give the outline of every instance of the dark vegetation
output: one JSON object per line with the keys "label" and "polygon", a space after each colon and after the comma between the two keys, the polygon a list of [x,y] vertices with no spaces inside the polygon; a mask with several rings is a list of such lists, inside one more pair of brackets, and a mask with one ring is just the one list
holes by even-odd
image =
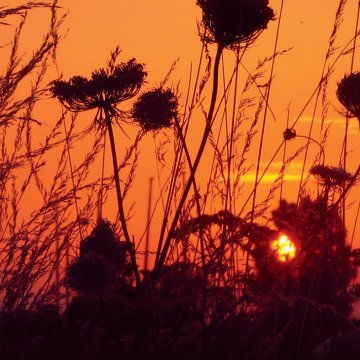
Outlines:
{"label": "dark vegetation", "polygon": [[[303,181],[297,204],[282,200],[271,212],[267,224],[262,225],[274,192],[280,190],[286,168],[305,148],[284,160],[282,169],[265,202],[257,204],[256,193],[261,176],[258,167],[254,187],[249,198],[254,203],[248,213],[236,210],[235,203],[244,203],[238,184],[246,171],[244,163],[266,104],[271,82],[267,83],[264,95],[255,104],[246,95],[248,88],[255,87],[262,65],[247,79],[241,100],[233,98],[237,113],[231,119],[224,146],[216,141],[218,114],[226,110],[219,85],[221,57],[225,51],[234,52],[236,59],[233,75],[238,73],[241,56],[276,17],[267,0],[198,0],[203,15],[199,30],[207,63],[204,75],[199,74],[192,99],[182,106],[186,111],[180,115],[178,90],[166,85],[172,69],[160,86],[145,91],[146,67],[134,59],[118,64],[119,48],[113,51],[107,67],[94,71],[89,79],[81,76],[47,81],[48,71],[55,62],[61,22],[57,0],[52,3],[31,2],[15,8],[0,7],[1,27],[7,19],[20,18],[9,50],[8,65],[0,74],[0,124],[1,130],[0,185],[0,359],[184,359],[303,360],[360,359],[360,325],[351,318],[351,306],[360,295],[359,285],[354,282],[360,262],[360,249],[354,249],[348,240],[344,222],[346,196],[359,178],[359,166],[353,174],[347,171],[345,159],[339,167],[325,164],[324,144],[327,132],[319,142],[321,150],[309,172],[317,181],[316,196],[307,193]],[[133,181],[141,138],[152,131],[156,136],[166,131],[173,134],[174,153],[170,176],[162,187],[163,215],[153,269],[142,268],[143,257],[128,230],[128,215],[123,201]],[[51,12],[50,27],[39,47],[25,63],[18,54],[22,31],[28,12],[41,10]],[[34,148],[32,137],[39,122],[33,114],[35,106],[44,98],[55,98],[65,107],[63,114],[50,131],[41,147]],[[346,122],[352,116],[359,118],[360,100],[359,72],[352,72],[339,82],[337,95],[346,112]],[[187,132],[208,81],[211,85],[209,109],[203,109],[203,128],[195,155],[189,152]],[[120,127],[123,132],[129,122],[139,124],[139,133],[119,162],[114,129]],[[113,176],[90,179],[89,173],[96,159],[101,158],[107,139],[110,144]],[[214,153],[213,167],[206,190],[201,193],[196,174],[206,146]],[[27,219],[19,221],[23,197],[35,188],[42,205],[30,213]],[[93,145],[80,164],[71,163],[71,150],[88,136],[94,137]],[[241,116],[250,108],[256,109],[241,152],[236,151],[240,137]],[[40,176],[48,156],[60,156],[50,188]],[[85,130],[76,131],[77,112],[95,110],[95,115]],[[115,199],[118,210],[117,219],[112,223],[103,216],[102,205]],[[298,137],[294,127],[287,127],[281,147]],[[21,97],[17,91],[29,78],[33,84],[29,93]],[[337,31],[345,2],[340,0],[332,37]],[[156,155],[161,173],[165,152],[160,144]],[[220,211],[208,212],[206,202],[220,201]],[[292,239],[284,253],[280,252],[279,238]],[[27,180],[19,187],[17,181],[18,170],[25,171]],[[319,90],[325,91],[330,72],[323,75]],[[228,96],[227,89],[237,85],[234,75],[223,92]],[[121,105],[131,98],[134,102],[129,112]],[[209,50],[213,43],[217,49],[212,63]],[[280,52],[276,51],[263,63],[275,61]],[[127,179],[122,181],[118,172],[128,170]],[[230,179],[233,172],[238,177],[234,183]],[[114,189],[117,197],[106,197]]]}

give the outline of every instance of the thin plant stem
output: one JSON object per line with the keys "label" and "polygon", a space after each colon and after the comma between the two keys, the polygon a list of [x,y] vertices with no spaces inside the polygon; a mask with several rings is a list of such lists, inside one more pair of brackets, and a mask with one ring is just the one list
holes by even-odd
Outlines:
{"label": "thin plant stem", "polygon": [[218,82],[219,66],[223,48],[219,45],[218,45],[214,63],[213,76],[213,84],[211,101],[203,135],[192,169],[181,198],[176,210],[174,217],[159,258],[154,268],[153,279],[155,285],[157,281],[164,263],[171,243],[172,237],[182,210],[194,179],[196,171],[198,167],[209,136],[211,132],[216,101],[218,89]]}
{"label": "thin plant stem", "polygon": [[140,277],[137,266],[136,261],[135,250],[134,248],[128,232],[126,219],[123,206],[123,201],[121,193],[120,185],[120,181],[118,171],[118,167],[116,151],[113,129],[112,128],[111,118],[108,109],[104,109],[105,116],[105,120],[107,129],[109,136],[110,145],[111,149],[113,166],[115,186],[116,190],[118,206],[119,210],[119,217],[122,228],[127,245],[134,271],[136,283],[137,286],[140,286]]}
{"label": "thin plant stem", "polygon": [[[268,87],[266,92],[265,101],[265,107],[262,125],[258,154],[257,161],[254,187],[250,221],[250,228],[252,228],[254,220],[256,199],[258,183],[260,168],[260,164],[262,153],[265,131],[269,101],[270,97],[272,80],[275,66],[275,62],[280,31],[282,15],[284,0],[282,0],[281,5],[278,23],[275,39],[273,54],[273,58],[271,64],[270,77]],[[249,274],[250,249],[251,243],[252,234],[250,234],[248,238],[248,250],[246,254],[245,267],[244,294],[246,293],[247,282],[247,278]],[[242,305],[245,306],[245,301]]]}
{"label": "thin plant stem", "polygon": [[326,72],[326,66],[331,55],[334,49],[333,46],[334,46],[335,36],[337,32],[339,27],[339,23],[346,0],[339,0],[338,8],[336,14],[335,21],[331,35],[330,34],[329,45],[325,57],[321,74],[320,82],[316,92],[315,102],[313,110],[312,115],[310,126],[308,134],[308,140],[305,151],[303,163],[299,185],[297,201],[298,206],[301,199],[305,170],[310,142],[310,140],[312,137],[312,132],[319,100],[321,91],[326,88],[327,84],[327,80],[331,74],[330,68],[329,66]]}
{"label": "thin plant stem", "polygon": [[[350,114],[348,110],[346,113],[345,126],[345,130],[343,144],[343,168],[346,172],[347,164],[347,155],[348,135],[348,131],[350,119]],[[355,52],[357,39],[357,35],[359,23],[360,7],[360,0],[358,3],[355,28],[354,34],[353,45],[351,60],[350,69],[350,73],[354,72],[353,71],[355,58]],[[344,201],[342,207],[343,223],[345,224],[346,203],[344,198]],[[343,185],[343,191],[345,188],[345,182]]]}
{"label": "thin plant stem", "polygon": [[360,203],[359,201],[358,206],[355,218],[354,225],[352,233],[350,245],[350,249],[352,249],[353,244],[355,236],[356,229],[357,227],[357,223],[359,218],[360,208]]}

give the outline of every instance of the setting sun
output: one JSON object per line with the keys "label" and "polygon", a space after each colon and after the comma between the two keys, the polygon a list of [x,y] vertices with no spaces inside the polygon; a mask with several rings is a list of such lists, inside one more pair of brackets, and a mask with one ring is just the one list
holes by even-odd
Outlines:
{"label": "setting sun", "polygon": [[279,239],[274,241],[272,244],[272,248],[276,251],[279,261],[284,262],[294,258],[295,256],[296,250],[295,245],[286,235],[282,235]]}

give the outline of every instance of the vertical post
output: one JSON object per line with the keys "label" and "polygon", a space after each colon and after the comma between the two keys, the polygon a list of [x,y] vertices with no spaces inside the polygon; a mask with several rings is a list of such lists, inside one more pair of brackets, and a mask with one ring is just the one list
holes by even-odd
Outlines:
{"label": "vertical post", "polygon": [[146,234],[145,251],[144,270],[148,270],[148,263],[149,251],[150,231],[151,216],[152,190],[153,177],[149,177],[149,189],[148,202],[147,221]]}
{"label": "vertical post", "polygon": [[[68,306],[70,303],[70,292],[69,287],[70,286],[66,285],[65,290],[65,298],[66,308],[68,308]],[[68,246],[67,245],[65,252],[66,250],[65,257],[65,262],[66,270],[69,266],[69,251],[70,247]]]}
{"label": "vertical post", "polygon": [[60,251],[59,236],[56,237],[55,247],[55,251],[56,255],[55,260],[56,263],[55,278],[57,290],[56,291],[56,302],[59,310],[60,308],[60,300],[61,296],[60,289],[60,258],[61,260]]}

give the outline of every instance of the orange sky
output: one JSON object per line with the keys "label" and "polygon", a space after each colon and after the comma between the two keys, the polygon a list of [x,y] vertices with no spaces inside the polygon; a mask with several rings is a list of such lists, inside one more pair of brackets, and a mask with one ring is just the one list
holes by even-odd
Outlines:
{"label": "orange sky", "polygon": [[[94,69],[105,66],[111,52],[118,44],[123,50],[119,61],[125,61],[133,57],[147,66],[149,87],[159,84],[175,59],[180,58],[169,84],[175,86],[180,82],[180,89],[184,99],[191,63],[196,69],[201,47],[197,33],[197,23],[201,16],[195,0],[142,0],[130,1],[106,0],[102,1],[88,0],[59,0],[59,5],[64,8],[59,13],[67,13],[62,29],[65,36],[59,45],[57,63],[59,70],[66,79],[77,74],[88,76]],[[276,119],[268,117],[261,169],[265,166],[281,140],[288,116],[291,125],[295,120],[315,89],[320,77],[338,3],[334,0],[304,0],[300,1],[285,0],[278,44],[278,50],[293,48],[276,60],[270,100],[270,105]],[[326,123],[332,123],[326,148],[326,164],[334,166],[338,165],[344,131],[344,121],[338,113],[341,107],[334,95],[336,84],[350,68],[350,54],[337,61],[328,89],[330,105]],[[148,135],[143,140],[138,176],[131,197],[137,201],[134,211],[136,215],[130,224],[130,231],[137,239],[141,234],[138,224],[145,224],[146,202],[149,176],[156,177],[156,170],[154,166],[152,136]],[[273,21],[244,57],[243,63],[250,72],[256,67],[258,60],[271,55],[273,51],[277,21]],[[29,51],[39,40],[49,20],[48,15],[44,10],[35,10],[28,20],[27,31],[23,39],[24,52]],[[343,21],[336,42],[340,49],[353,37],[358,0],[349,0],[345,8]],[[353,172],[358,165],[360,148],[358,124],[356,120],[350,120],[348,170]],[[296,197],[300,164],[295,160],[287,172],[284,197],[293,201]],[[270,169],[259,192],[260,201],[268,193],[269,185],[281,165],[282,156],[278,156]],[[315,103],[311,102],[302,115],[296,127],[298,134],[307,134]],[[351,191],[349,203],[355,202],[349,210],[348,226],[351,233],[360,192],[358,188]],[[246,182],[243,198],[247,197],[254,180],[251,170],[242,180]],[[289,154],[305,143],[305,139],[296,139],[288,146]],[[319,139],[319,110],[315,115],[313,138]],[[249,163],[253,163],[257,152],[258,136],[249,155]],[[318,149],[316,144],[310,146],[309,165],[313,161]],[[279,16],[281,0],[271,0],[270,5]],[[233,55],[227,51],[224,62],[230,68],[233,61]],[[354,70],[359,70],[360,54],[356,54]],[[194,150],[196,147],[196,124],[191,142]],[[201,127],[204,120],[200,112],[195,120]],[[81,119],[91,119],[91,114],[83,114]],[[243,69],[239,77],[247,75]],[[10,1],[13,5],[21,1]],[[336,58],[337,51],[329,63]],[[117,136],[124,136],[118,131]],[[266,79],[269,73],[267,66]],[[55,67],[53,73],[56,78]]]}

